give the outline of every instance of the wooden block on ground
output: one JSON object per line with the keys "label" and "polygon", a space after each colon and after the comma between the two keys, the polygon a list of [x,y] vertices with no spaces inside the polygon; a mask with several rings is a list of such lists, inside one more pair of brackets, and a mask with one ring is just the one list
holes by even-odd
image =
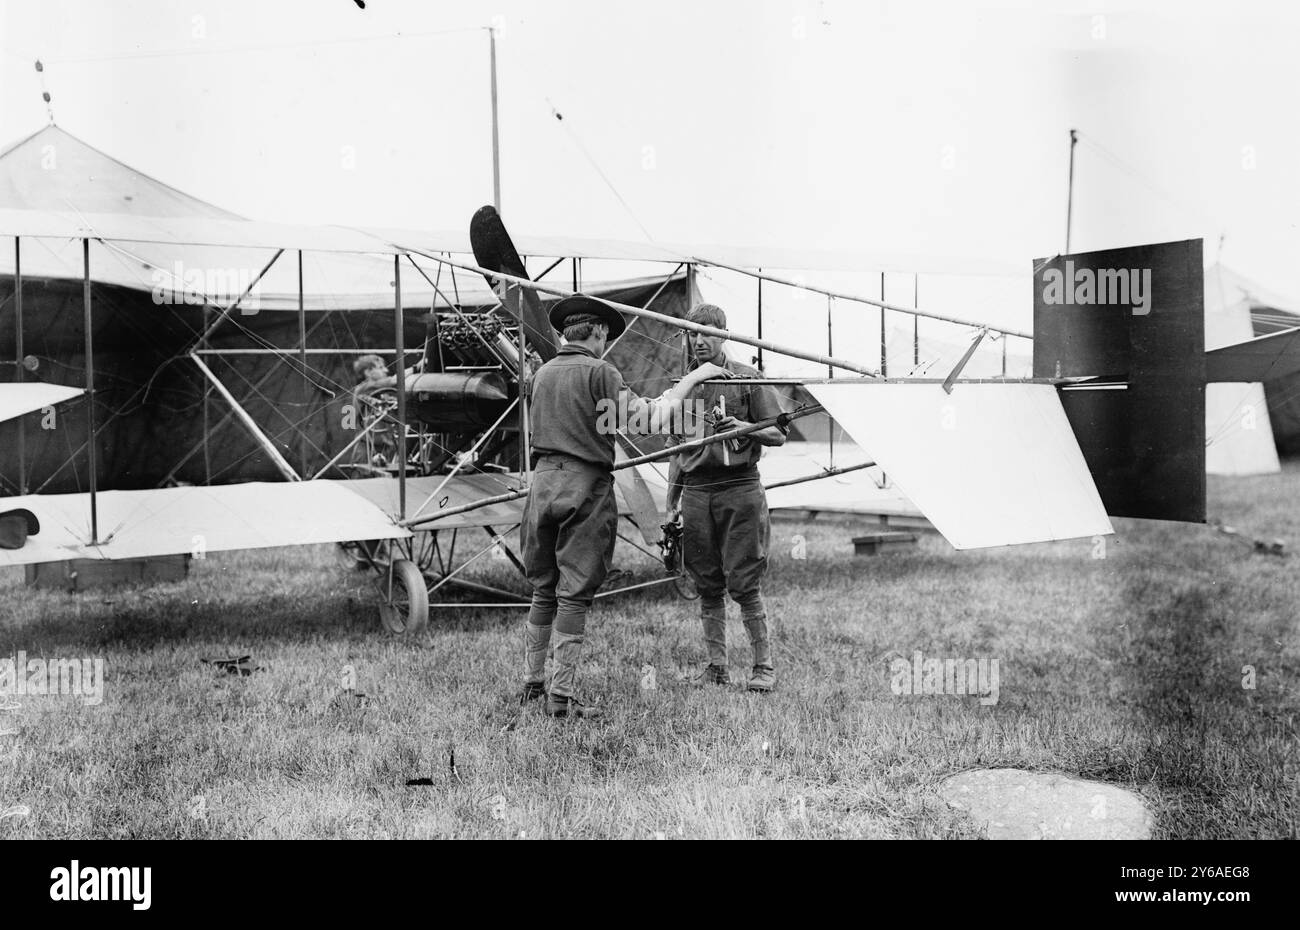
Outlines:
{"label": "wooden block on ground", "polygon": [[897,531],[883,531],[854,537],[855,556],[875,556],[886,552],[915,547],[918,537],[913,533]]}
{"label": "wooden block on ground", "polygon": [[190,555],[181,554],[168,556],[107,561],[108,560],[79,559],[61,562],[41,563],[26,566],[26,582],[28,586],[76,591],[126,584],[149,584],[184,580],[188,573]]}

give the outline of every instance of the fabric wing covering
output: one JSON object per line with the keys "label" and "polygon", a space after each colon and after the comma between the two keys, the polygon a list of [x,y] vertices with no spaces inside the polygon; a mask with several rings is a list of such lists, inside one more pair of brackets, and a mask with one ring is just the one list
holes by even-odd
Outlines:
{"label": "fabric wing covering", "polygon": [[[442,476],[407,478],[407,518],[435,516],[442,510],[449,510],[512,491],[519,487],[518,477],[511,473],[460,475],[445,481]],[[518,499],[489,505],[441,519],[421,528],[429,530],[465,529],[488,526],[505,528],[521,523],[524,500]],[[387,513],[397,515],[399,508],[399,487],[397,479],[380,477],[333,482],[346,487],[365,498]]]}
{"label": "fabric wing covering", "polygon": [[[427,517],[512,491],[522,485],[517,473],[458,475],[446,481],[442,476],[407,478],[407,518]],[[642,496],[634,502],[629,501],[630,470],[616,473],[616,498],[619,512],[649,525],[653,538],[647,537],[647,544],[657,541],[667,488],[666,481],[644,466],[636,466],[643,486],[632,493]],[[422,525],[419,529],[433,531],[487,527],[506,529],[522,522],[525,499],[519,498],[483,506]],[[334,482],[362,496],[387,513],[396,515],[399,509],[399,483],[393,478],[370,478]]]}
{"label": "fabric wing covering", "polygon": [[375,504],[336,481],[320,481],[289,483],[250,483],[223,486],[101,492],[97,496],[100,545],[91,546],[90,494],[36,495],[3,498],[3,509],[28,508],[38,517],[41,532],[29,537],[21,550],[0,550],[0,566],[80,559],[125,559],[208,551],[248,549],[372,539],[403,538],[412,535]]}
{"label": "fabric wing covering", "polygon": [[[915,518],[923,516],[878,466],[768,490],[767,498],[769,509],[795,509],[813,511],[858,513]],[[789,441],[783,446],[765,449],[759,467],[764,483],[768,485],[818,474],[832,468],[847,468],[871,461],[870,456],[855,443],[842,439],[834,443],[811,441]]]}
{"label": "fabric wing covering", "polygon": [[[253,482],[234,485],[98,492],[99,545],[91,546],[90,495],[85,493],[4,497],[0,510],[27,508],[37,516],[42,528],[19,550],[0,549],[0,567],[77,559],[115,560],[191,553],[199,549],[210,552],[366,540],[409,538],[413,533],[398,524],[399,490],[396,478],[267,483]],[[518,488],[518,475],[504,474],[414,478],[407,480],[407,516],[430,515]],[[484,506],[425,526],[426,531],[515,526],[522,521],[523,498]],[[653,518],[640,514],[648,524],[659,518],[667,484],[655,482],[655,474],[639,465],[637,472],[648,481],[646,506],[655,508]],[[620,513],[638,515],[621,488],[617,495]]]}
{"label": "fabric wing covering", "polygon": [[950,396],[937,384],[859,383],[808,385],[808,389],[956,549],[960,550],[1110,534],[1113,529],[1053,386],[1045,384],[957,384]]}
{"label": "fabric wing covering", "polygon": [[0,383],[0,422],[8,420],[55,405],[83,393],[82,389],[37,382]]}

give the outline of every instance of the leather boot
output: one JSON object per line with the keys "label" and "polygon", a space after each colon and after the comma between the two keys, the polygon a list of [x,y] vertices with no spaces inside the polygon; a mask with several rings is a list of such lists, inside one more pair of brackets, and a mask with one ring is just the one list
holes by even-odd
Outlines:
{"label": "leather boot", "polygon": [[767,692],[772,690],[776,685],[770,642],[768,638],[766,621],[764,615],[744,619],[744,624],[749,635],[753,652],[753,664],[752,675],[747,685],[747,691]]}
{"label": "leather boot", "polygon": [[521,704],[543,697],[546,693],[545,684],[545,664],[553,626],[549,625],[540,626],[529,622],[525,624],[524,674],[524,685],[520,700]]}
{"label": "leather boot", "polygon": [[584,640],[583,635],[571,634],[556,630],[554,634],[553,671],[545,707],[546,714],[553,717],[595,718],[602,715],[598,709],[585,705],[575,697],[577,669]]}
{"label": "leather boot", "polygon": [[725,685],[730,683],[727,665],[725,606],[717,607],[709,605],[702,607],[701,619],[708,656],[708,664],[698,671],[692,682],[696,687],[711,684]]}

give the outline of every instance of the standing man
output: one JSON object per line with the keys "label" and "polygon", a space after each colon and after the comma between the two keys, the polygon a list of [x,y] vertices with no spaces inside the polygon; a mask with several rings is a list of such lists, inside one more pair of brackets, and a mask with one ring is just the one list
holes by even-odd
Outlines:
{"label": "standing man", "polygon": [[[760,584],[766,571],[770,530],[768,509],[757,466],[763,447],[784,445],[788,428],[774,425],[727,442],[711,444],[675,455],[670,466],[668,506],[671,514],[680,509],[683,526],[683,565],[700,594],[701,616],[709,663],[695,677],[694,684],[728,684],[725,592],[737,602],[753,651],[752,673],[746,689],[757,692],[771,692],[776,681]],[[694,388],[685,406],[686,441],[709,434],[708,424],[691,417],[701,404],[711,412],[712,432],[724,432],[783,414],[778,397],[772,386],[713,383]],[[690,343],[695,366],[720,366],[737,378],[761,378],[759,371],[728,358],[723,350],[724,338],[691,333]],[[688,321],[726,330],[726,314],[716,305],[699,304],[687,316]]]}
{"label": "standing man", "polygon": [[[582,294],[559,300],[548,313],[551,326],[563,335],[565,344],[534,376],[531,389],[532,448],[536,463],[521,526],[524,567],[533,591],[525,638],[525,680],[521,703],[546,696],[545,711],[551,717],[596,717],[601,713],[576,698],[576,677],[588,610],[611,565],[616,538],[617,509],[612,474],[615,438],[620,424],[657,421],[704,379],[728,376],[723,368],[706,363],[659,398],[650,401],[629,392],[619,371],[602,358],[609,340],[615,339],[626,329],[623,317],[612,307]],[[544,671],[547,649],[554,640],[552,676],[548,693]]]}

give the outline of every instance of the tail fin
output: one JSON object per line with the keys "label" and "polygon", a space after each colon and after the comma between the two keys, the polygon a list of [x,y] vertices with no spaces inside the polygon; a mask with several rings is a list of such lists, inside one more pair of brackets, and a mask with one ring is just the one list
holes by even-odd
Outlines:
{"label": "tail fin", "polygon": [[1060,389],[1061,401],[1107,511],[1112,516],[1206,522],[1204,290],[1201,239],[1061,256],[1034,263],[1034,377],[1089,379]]}

